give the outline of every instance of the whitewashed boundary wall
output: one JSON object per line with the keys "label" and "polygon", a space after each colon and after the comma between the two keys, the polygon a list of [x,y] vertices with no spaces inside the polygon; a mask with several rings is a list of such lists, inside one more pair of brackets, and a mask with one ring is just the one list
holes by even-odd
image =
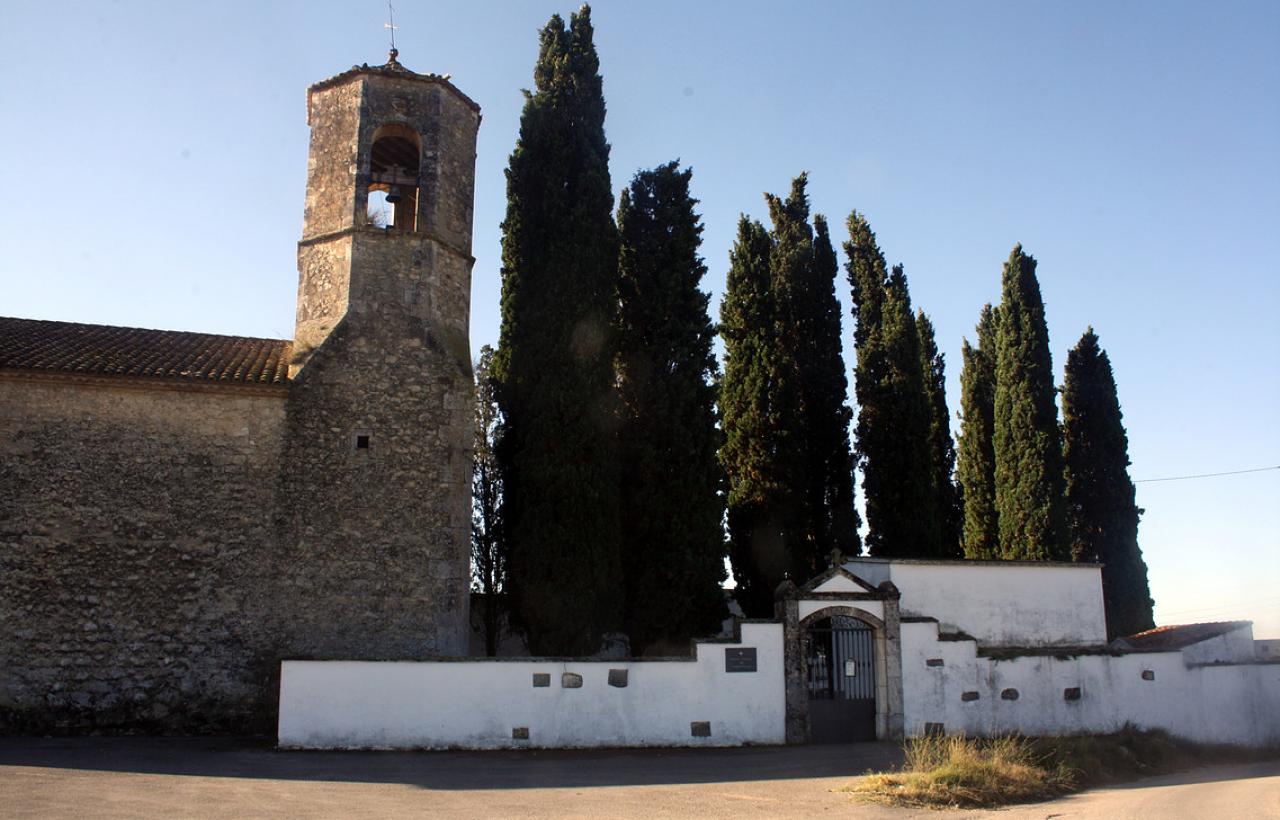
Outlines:
{"label": "whitewashed boundary wall", "polygon": [[938,640],[938,624],[931,622],[902,623],[905,734],[911,736],[933,731],[985,736],[1016,731],[1032,735],[1113,732],[1129,723],[1144,729],[1161,729],[1193,741],[1255,746],[1280,745],[1280,663],[1193,663],[1180,651],[1115,654],[1045,654],[989,657],[980,654],[973,640]]}
{"label": "whitewashed boundary wall", "polygon": [[852,558],[843,567],[874,586],[889,580],[899,589],[901,616],[928,616],[939,620],[943,632],[963,632],[986,646],[1031,646],[1105,644],[1107,640],[1100,565],[1041,562],[980,561],[937,561],[898,559]]}
{"label": "whitewashed boundary wall", "polygon": [[[782,624],[742,622],[739,642],[698,642],[695,659],[645,660],[479,659],[410,662],[285,661],[282,665],[278,741],[282,748],[469,749],[655,746],[732,746],[750,744],[782,744],[785,740]],[[755,671],[726,671],[726,660],[734,650],[754,649]]]}

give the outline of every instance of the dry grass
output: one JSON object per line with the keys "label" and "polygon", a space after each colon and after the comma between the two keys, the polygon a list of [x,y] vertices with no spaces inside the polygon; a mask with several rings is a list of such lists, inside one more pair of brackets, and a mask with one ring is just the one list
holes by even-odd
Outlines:
{"label": "dry grass", "polygon": [[1258,758],[1258,753],[1233,748],[1209,747],[1178,740],[1161,731],[1141,731],[1127,727],[1114,735],[1029,738],[1016,735],[979,739],[956,736],[913,737],[904,744],[905,762],[901,771],[868,775],[845,789],[862,799],[893,805],[938,808],[979,808],[1048,799],[1085,787],[1178,770],[1203,763]]}
{"label": "dry grass", "polygon": [[978,740],[955,735],[911,738],[904,745],[906,759],[901,772],[868,775],[847,790],[863,798],[887,804],[932,807],[986,807],[1046,798],[1069,791],[1075,784],[1068,769],[1047,764],[1036,751],[1031,741],[1015,736]]}

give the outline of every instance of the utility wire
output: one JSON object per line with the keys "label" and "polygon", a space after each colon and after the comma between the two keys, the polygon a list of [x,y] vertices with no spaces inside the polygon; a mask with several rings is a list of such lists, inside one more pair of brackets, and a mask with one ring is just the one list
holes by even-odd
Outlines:
{"label": "utility wire", "polygon": [[1184,480],[1235,475],[1268,471],[1273,470],[1280,470],[1280,465],[1233,471],[1203,474],[1156,478],[1136,480],[1133,483],[1145,483]]}
{"label": "utility wire", "polygon": [[1165,616],[1177,616],[1200,613],[1239,610],[1265,606],[1280,602],[1280,597],[1271,597],[1248,601],[1176,610],[1164,610],[1157,606],[1156,610]]}

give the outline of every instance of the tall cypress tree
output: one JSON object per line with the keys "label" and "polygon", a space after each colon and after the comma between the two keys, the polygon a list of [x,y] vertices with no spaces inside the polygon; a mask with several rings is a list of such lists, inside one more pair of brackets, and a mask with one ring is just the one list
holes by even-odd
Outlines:
{"label": "tall cypress tree", "polygon": [[772,612],[774,590],[785,577],[800,584],[825,567],[832,548],[855,554],[859,549],[857,512],[853,504],[853,462],[848,436],[847,386],[840,346],[840,310],[833,283],[838,267],[825,219],[817,215],[811,225],[806,174],[796,178],[786,199],[766,193],[773,231],[744,218],[740,223],[721,313],[726,355],[722,402],[726,443],[721,455],[730,481],[728,517],[737,599],[749,615],[764,615]]}
{"label": "tall cypress tree", "polygon": [[1062,449],[1045,312],[1035,271],[1037,262],[1016,245],[1004,266],[997,336],[996,384],[994,410],[995,493],[1001,555],[1005,558],[1027,560],[1069,560],[1070,554],[1067,546]]}
{"label": "tall cypress tree", "polygon": [[848,217],[849,240],[845,245],[848,278],[852,289],[857,359],[855,389],[858,407],[855,448],[863,466],[863,485],[869,531],[867,542],[872,555],[895,557],[933,555],[941,538],[931,454],[929,406],[925,396],[920,344],[903,267],[896,265],[890,273],[867,220],[855,211]]}
{"label": "tall cypress tree", "polygon": [[624,625],[636,655],[655,643],[672,643],[715,632],[727,612],[724,600],[723,472],[717,459],[720,441],[715,404],[717,370],[712,348],[715,330],[708,316],[709,296],[698,287],[707,270],[698,254],[703,230],[690,191],[691,172],[671,163],[637,174],[622,193],[617,220],[621,241],[619,261],[619,335],[618,382],[624,412],[620,447],[623,467],[622,506],[628,517],[621,534],[626,596]]}
{"label": "tall cypress tree", "polygon": [[815,551],[819,554],[818,569],[823,567],[827,554],[834,548],[851,557],[861,552],[860,517],[854,503],[854,460],[849,431],[853,415],[848,403],[848,382],[842,348],[841,307],[835,292],[839,265],[826,218],[819,214],[814,217],[814,265],[809,289],[812,349],[805,359],[808,367],[806,414],[809,432],[808,459],[813,478],[810,506],[814,511],[812,530],[816,535]]}
{"label": "tall cypress tree", "polygon": [[950,421],[945,392],[945,357],[937,348],[935,330],[931,320],[922,310],[916,316],[917,333],[919,340],[924,391],[930,414],[929,440],[934,490],[938,515],[939,540],[931,553],[933,557],[944,559],[960,558],[962,554],[961,537],[963,513],[960,494],[953,476],[956,459],[955,445],[950,432]]}
{"label": "tall cypress tree", "polygon": [[1154,628],[1153,609],[1145,566],[1137,540],[1138,521],[1141,511],[1135,503],[1135,488],[1128,474],[1127,436],[1124,428],[1113,372],[1107,353],[1101,349],[1091,326],[1068,355],[1063,388],[1063,426],[1067,500],[1072,559],[1101,563],[1104,600],[1109,639]]}
{"label": "tall cypress tree", "polygon": [[792,489],[780,481],[774,458],[774,422],[770,405],[772,348],[774,344],[774,305],[771,289],[769,262],[773,244],[762,224],[742,215],[731,253],[725,293],[720,308],[720,330],[724,344],[724,374],[719,395],[724,439],[720,456],[728,481],[727,512],[731,562],[736,585],[735,598],[749,616],[770,615],[775,587],[789,570],[790,561],[785,540],[782,512],[788,505]]}
{"label": "tall cypress tree", "polygon": [[802,489],[793,499],[790,579],[800,584],[826,567],[833,548],[854,555],[860,550],[857,513],[853,503],[853,462],[848,431],[852,413],[846,403],[847,385],[841,348],[841,309],[834,290],[838,264],[825,218],[817,214],[811,226],[806,173],[794,179],[787,199],[765,194],[772,223],[771,283],[776,306],[771,405],[780,423],[775,456],[791,485]]}
{"label": "tall cypress tree", "polygon": [[475,370],[475,395],[474,412],[475,426],[472,483],[472,508],[471,531],[473,589],[485,595],[482,618],[487,656],[496,655],[504,612],[502,597],[506,573],[506,555],[501,526],[502,484],[500,471],[495,452],[496,439],[501,425],[492,373],[493,348],[485,344]]}
{"label": "tall cypress tree", "polygon": [[518,140],[507,169],[508,210],[503,225],[503,283],[500,345],[494,364],[504,425],[499,452],[505,491],[503,514],[509,555],[508,584],[514,610],[535,654],[576,655],[597,651],[604,633],[617,627],[620,618],[619,477],[616,444],[617,402],[614,377],[617,247],[604,127],[605,107],[588,6],[583,6],[566,27],[558,15],[541,31],[534,92],[527,93]]}
{"label": "tall cypress tree", "polygon": [[991,559],[1000,557],[998,520],[995,504],[995,457],[993,441],[996,344],[996,313],[988,303],[983,307],[977,327],[978,346],[974,349],[966,339],[962,347],[963,364],[961,378],[962,429],[958,447],[957,476],[963,499],[963,544],[965,557],[973,559]]}

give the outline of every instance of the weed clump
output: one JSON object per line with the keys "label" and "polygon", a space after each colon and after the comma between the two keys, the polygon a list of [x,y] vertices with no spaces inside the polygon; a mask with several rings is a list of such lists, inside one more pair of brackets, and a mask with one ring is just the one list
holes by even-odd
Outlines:
{"label": "weed clump", "polygon": [[1029,739],[1013,735],[979,740],[962,736],[930,736],[911,738],[904,743],[905,761],[902,771],[869,775],[848,789],[856,795],[879,802],[915,806],[982,807],[1047,798],[1070,790],[1075,782],[1069,768],[1048,764]]}
{"label": "weed clump", "polygon": [[1210,746],[1179,740],[1162,731],[1144,731],[1128,726],[1113,734],[1033,738],[1017,735],[980,738],[935,735],[911,738],[904,743],[905,761],[900,771],[867,775],[845,789],[862,799],[891,805],[925,807],[987,808],[1009,804],[1049,799],[1081,788],[1174,771],[1201,764],[1256,759],[1259,752],[1232,747]]}

